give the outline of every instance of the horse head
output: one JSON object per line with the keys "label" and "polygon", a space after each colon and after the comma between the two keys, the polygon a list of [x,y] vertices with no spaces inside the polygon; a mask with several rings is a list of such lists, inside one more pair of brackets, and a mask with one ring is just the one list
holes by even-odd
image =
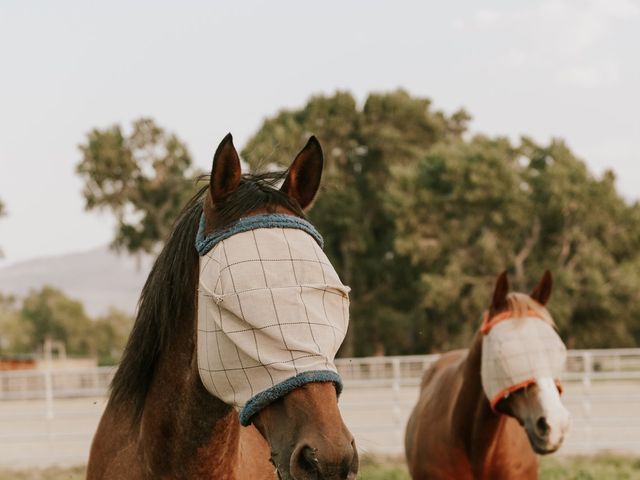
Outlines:
{"label": "horse head", "polygon": [[359,465],[354,439],[343,423],[337,404],[341,383],[332,360],[346,332],[348,316],[348,288],[343,286],[321,247],[321,237],[305,219],[303,213],[311,204],[319,188],[323,165],[322,149],[316,138],[311,137],[284,175],[282,185],[276,186],[277,176],[258,177],[242,175],[240,162],[230,134],[226,136],[214,155],[208,192],[205,198],[198,242],[201,269],[198,303],[198,368],[201,379],[209,392],[239,410],[243,425],[253,424],[269,444],[272,461],[281,479],[354,479]]}
{"label": "horse head", "polygon": [[556,451],[561,445],[570,423],[570,414],[559,398],[562,390],[559,377],[566,361],[566,349],[556,331],[550,314],[545,307],[551,295],[552,279],[550,272],[546,271],[539,283],[530,295],[510,292],[506,271],[497,279],[490,308],[485,314],[483,325],[482,366],[481,370],[483,387],[494,411],[514,417],[526,431],[530,444],[537,454],[547,454]]}

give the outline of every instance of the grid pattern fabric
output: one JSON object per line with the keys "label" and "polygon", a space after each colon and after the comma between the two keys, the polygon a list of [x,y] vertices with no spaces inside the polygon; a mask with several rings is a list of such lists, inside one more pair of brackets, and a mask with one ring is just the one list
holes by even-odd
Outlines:
{"label": "grid pattern fabric", "polygon": [[[344,286],[314,237],[305,231],[297,228],[258,228],[234,234],[220,241],[200,258],[200,273],[198,293],[198,318],[197,353],[200,378],[209,392],[229,404],[241,409],[267,391],[272,393],[282,384],[293,379],[308,381],[335,377],[339,380],[333,360],[346,332],[349,315],[348,287]],[[305,376],[319,372],[320,376]]]}
{"label": "grid pattern fabric", "polygon": [[514,387],[535,382],[537,378],[548,377],[558,381],[564,368],[566,360],[566,347],[552,326],[538,317],[529,316],[510,319],[496,324],[483,336],[481,372],[482,386],[493,407],[503,397],[512,391]]}

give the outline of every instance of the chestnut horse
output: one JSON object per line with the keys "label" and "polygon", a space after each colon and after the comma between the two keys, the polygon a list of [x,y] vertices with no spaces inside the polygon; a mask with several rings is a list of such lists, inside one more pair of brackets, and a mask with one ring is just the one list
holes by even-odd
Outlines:
{"label": "chestnut horse", "polygon": [[[319,381],[302,385],[264,407],[251,418],[252,425],[242,427],[236,409],[217,398],[202,385],[197,362],[197,287],[199,279],[199,257],[194,245],[201,215],[204,211],[205,233],[210,234],[243,218],[260,214],[277,213],[301,217],[318,190],[323,166],[323,156],[319,142],[312,136],[285,174],[241,175],[240,160],[229,133],[220,144],[214,156],[210,181],[188,204],[177,221],[144,286],[135,323],[121,362],[113,380],[109,400],[92,443],[87,476],[88,480],[157,479],[265,480],[354,479],[358,468],[358,458],[353,438],[344,424],[338,409],[336,388],[332,382]],[[285,181],[280,189],[275,186],[277,179]]]}
{"label": "chestnut horse", "polygon": [[[538,469],[536,453],[545,455],[559,449],[569,425],[569,413],[561,402],[555,378],[535,378],[503,391],[493,399],[493,407],[484,390],[481,366],[483,362],[483,338],[489,326],[503,320],[514,323],[527,316],[535,317],[535,321],[552,323],[550,315],[544,307],[550,296],[552,285],[551,274],[547,271],[530,296],[518,293],[510,293],[506,272],[499,276],[489,310],[485,314],[485,320],[468,351],[453,351],[445,354],[424,374],[419,399],[408,421],[405,439],[405,450],[410,472],[414,480],[431,479],[536,479]],[[560,348],[564,351],[564,346],[557,337]]]}

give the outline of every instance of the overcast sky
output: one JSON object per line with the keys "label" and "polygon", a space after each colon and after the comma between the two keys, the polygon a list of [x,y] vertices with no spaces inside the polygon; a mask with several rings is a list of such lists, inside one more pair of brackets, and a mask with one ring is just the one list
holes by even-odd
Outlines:
{"label": "overcast sky", "polygon": [[342,1],[134,2],[38,1],[2,0],[0,7],[0,196],[9,213],[0,223],[0,244],[5,254],[0,266],[33,257],[84,250],[110,242],[115,224],[110,214],[84,213],[80,181],[73,170],[80,157],[77,146],[91,128],[119,123],[126,125],[139,116],[150,116],[186,141],[198,166],[208,169],[214,149],[226,132],[232,131],[240,148],[265,118],[281,108],[302,106],[310,95],[348,88],[362,101],[368,92],[404,87],[413,94],[431,97],[436,107],[451,112],[463,106],[473,115],[472,131],[516,137],[525,133],[542,142],[561,136],[597,175],[608,167],[617,173],[619,190],[631,201],[640,198],[640,0],[510,2]]}

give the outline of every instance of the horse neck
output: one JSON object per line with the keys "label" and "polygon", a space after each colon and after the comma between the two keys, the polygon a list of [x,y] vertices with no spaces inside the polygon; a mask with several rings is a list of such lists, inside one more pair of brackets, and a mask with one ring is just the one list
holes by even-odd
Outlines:
{"label": "horse neck", "polygon": [[[139,447],[148,469],[156,475],[167,475],[179,478],[193,476],[196,471],[207,471],[211,478],[226,478],[238,456],[239,434],[240,426],[237,413],[230,407],[206,391],[199,378],[195,349],[195,318],[177,325],[191,325],[175,335],[174,341],[159,359],[154,379],[146,399],[139,432]],[[225,473],[216,476],[218,470]]]}
{"label": "horse neck", "polygon": [[473,463],[473,459],[484,459],[495,445],[507,417],[494,413],[483,390],[481,378],[482,344],[482,334],[478,331],[470,348],[465,361],[460,367],[463,380],[454,408],[452,418],[453,426]]}

